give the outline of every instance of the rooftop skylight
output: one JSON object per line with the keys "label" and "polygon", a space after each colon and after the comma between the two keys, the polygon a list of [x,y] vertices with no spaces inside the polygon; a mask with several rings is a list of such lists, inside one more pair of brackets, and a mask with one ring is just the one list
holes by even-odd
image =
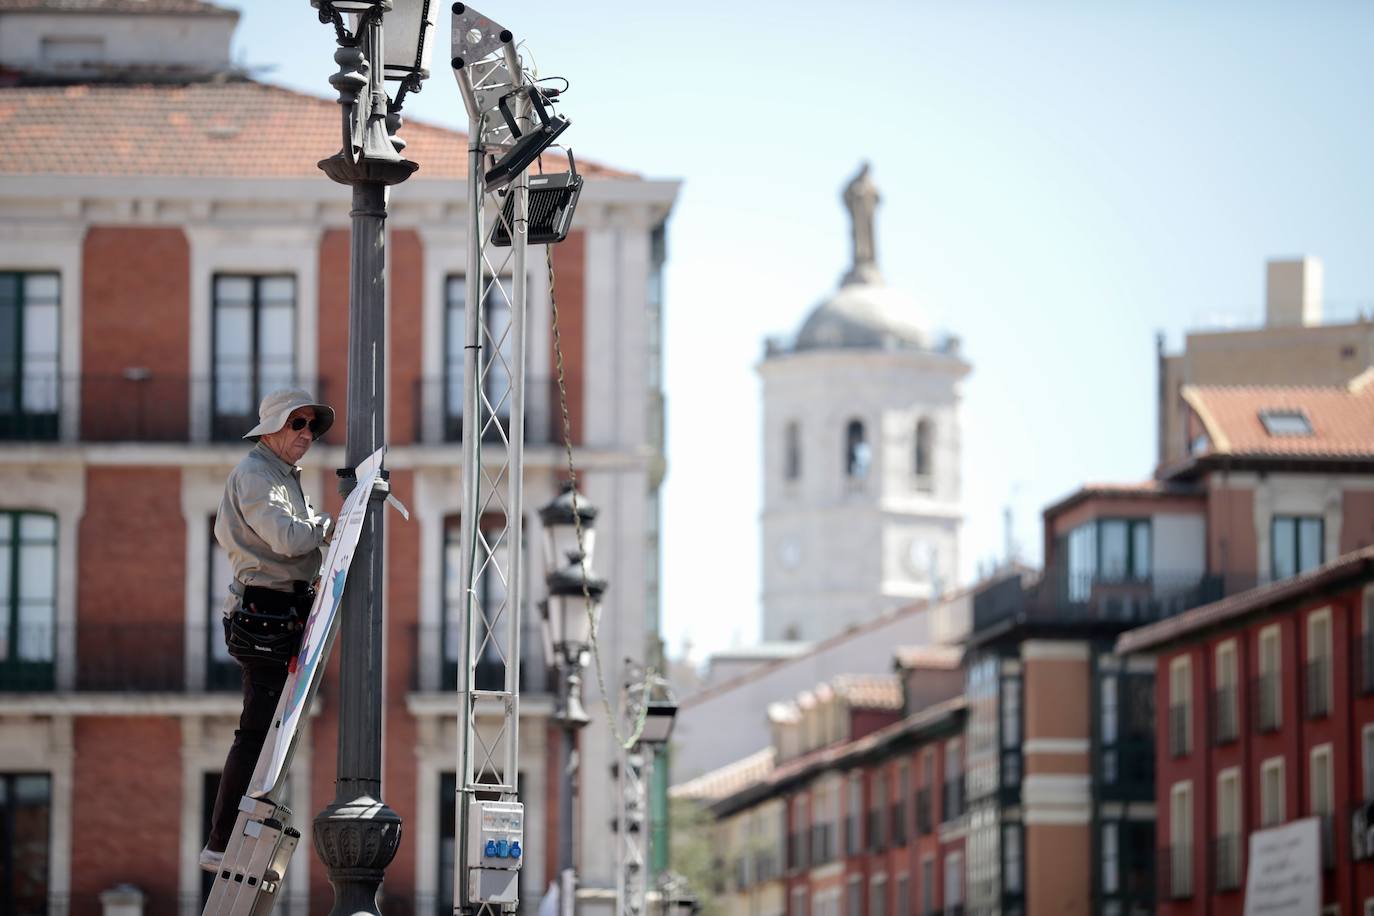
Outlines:
{"label": "rooftop skylight", "polygon": [[1282,409],[1264,409],[1259,412],[1259,417],[1269,435],[1277,437],[1292,437],[1311,436],[1314,431],[1305,413],[1300,410]]}

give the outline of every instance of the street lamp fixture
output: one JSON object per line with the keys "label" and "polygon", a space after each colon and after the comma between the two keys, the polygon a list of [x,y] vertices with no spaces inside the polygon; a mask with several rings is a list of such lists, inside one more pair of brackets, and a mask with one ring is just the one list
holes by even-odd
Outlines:
{"label": "street lamp fixture", "polygon": [[601,600],[608,582],[591,574],[581,553],[575,550],[568,553],[567,564],[547,576],[548,597],[545,603],[546,624],[555,650],[557,665],[563,678],[561,689],[563,696],[561,716],[567,724],[580,727],[590,721],[581,703],[581,672],[591,637],[593,621],[599,617]]}
{"label": "street lamp fixture", "polygon": [[[573,480],[563,482],[560,494],[538,511],[544,532],[543,550],[546,569],[557,570],[569,554],[576,552],[585,553],[585,566],[590,571],[595,547],[594,527],[598,509],[590,504],[585,496],[576,491]],[[581,539],[580,544],[577,530],[581,527]]]}
{"label": "street lamp fixture", "polygon": [[387,31],[383,66],[385,79],[416,84],[408,87],[410,92],[418,89],[418,82],[429,77],[429,64],[432,53],[434,32],[436,23],[435,11],[438,4],[431,0],[392,0],[393,8],[386,16],[385,21]]}
{"label": "street lamp fixture", "polygon": [[667,700],[650,700],[646,705],[644,723],[639,737],[640,742],[651,745],[656,754],[666,747],[671,737],[678,709],[677,704]]}

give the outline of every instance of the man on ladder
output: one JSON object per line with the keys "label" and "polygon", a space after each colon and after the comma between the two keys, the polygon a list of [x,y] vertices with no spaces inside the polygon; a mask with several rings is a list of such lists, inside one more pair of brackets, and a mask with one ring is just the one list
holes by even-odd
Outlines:
{"label": "man on ladder", "polygon": [[234,577],[225,606],[224,627],[229,652],[242,666],[243,709],[223,770],[213,811],[211,831],[198,863],[212,873],[219,870],[239,812],[239,800],[246,792],[288,675],[288,663],[300,647],[303,627],[314,598],[314,583],[320,571],[323,550],[334,533],[330,515],[313,509],[301,486],[299,460],[333,423],[334,410],[298,388],[271,393],[261,401],[258,424],[243,437],[257,443],[229,476],[215,523],[215,538],[228,554]]}

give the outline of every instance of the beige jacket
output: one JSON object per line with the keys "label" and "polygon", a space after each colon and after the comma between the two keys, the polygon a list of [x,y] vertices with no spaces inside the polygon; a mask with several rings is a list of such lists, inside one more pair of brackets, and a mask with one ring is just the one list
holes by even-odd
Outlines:
{"label": "beige jacket", "polygon": [[323,556],[322,549],[331,524],[330,515],[313,509],[300,484],[301,468],[287,464],[259,441],[230,474],[215,521],[215,537],[227,553],[234,574],[224,609],[226,616],[237,608],[246,584],[290,592],[295,581],[313,581],[319,574]]}

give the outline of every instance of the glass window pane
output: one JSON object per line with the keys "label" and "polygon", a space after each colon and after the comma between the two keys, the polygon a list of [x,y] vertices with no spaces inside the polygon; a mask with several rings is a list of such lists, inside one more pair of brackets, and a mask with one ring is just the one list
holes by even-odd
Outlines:
{"label": "glass window pane", "polygon": [[1126,576],[1128,568],[1128,524],[1121,520],[1107,520],[1099,523],[1101,554],[1099,568],[1100,577],[1108,581],[1118,581]]}
{"label": "glass window pane", "polygon": [[215,278],[214,293],[215,306],[230,305],[248,306],[252,300],[252,278],[244,276],[219,276]]}
{"label": "glass window pane", "polygon": [[1113,676],[1107,676],[1102,679],[1101,686],[1101,721],[1102,741],[1109,744],[1117,742],[1118,708],[1117,679]]}
{"label": "glass window pane", "polygon": [[24,276],[24,300],[30,304],[56,305],[59,301],[59,276],[55,273],[32,273]]}
{"label": "glass window pane", "polygon": [[55,581],[55,548],[50,545],[24,545],[20,547],[19,564],[19,581],[18,596],[21,601],[52,601],[54,597]]}
{"label": "glass window pane", "polygon": [[14,273],[0,273],[0,306],[16,306],[21,300],[22,276]]}
{"label": "glass window pane", "polygon": [[286,276],[279,277],[267,276],[259,278],[259,301],[263,306],[274,305],[282,305],[293,306],[295,301],[295,282],[294,277]]}
{"label": "glass window pane", "polygon": [[1323,561],[1323,523],[1321,518],[1304,518],[1299,521],[1298,544],[1298,572],[1304,572],[1320,566]]}
{"label": "glass window pane", "polygon": [[[246,370],[251,355],[252,335],[252,314],[250,308],[237,306],[222,305],[215,309],[215,351],[218,369],[232,368],[239,371]],[[223,365],[225,363],[233,363],[232,367]]]}
{"label": "glass window pane", "polygon": [[259,358],[264,361],[285,359],[289,362],[295,354],[295,315],[294,308],[287,306],[264,306],[259,313]]}
{"label": "glass window pane", "polygon": [[[24,543],[55,543],[57,530],[55,516],[42,513],[24,513],[20,515],[19,536]],[[8,529],[3,533],[0,537],[0,542],[8,540]],[[7,529],[7,525],[0,526]]]}
{"label": "glass window pane", "polygon": [[1147,521],[1138,521],[1132,524],[1132,576],[1137,579],[1148,580],[1151,576],[1152,570],[1151,541],[1151,523]]}
{"label": "glass window pane", "polygon": [[1273,575],[1276,580],[1293,576],[1297,571],[1295,519],[1289,518],[1275,518],[1272,525],[1273,557]]}

